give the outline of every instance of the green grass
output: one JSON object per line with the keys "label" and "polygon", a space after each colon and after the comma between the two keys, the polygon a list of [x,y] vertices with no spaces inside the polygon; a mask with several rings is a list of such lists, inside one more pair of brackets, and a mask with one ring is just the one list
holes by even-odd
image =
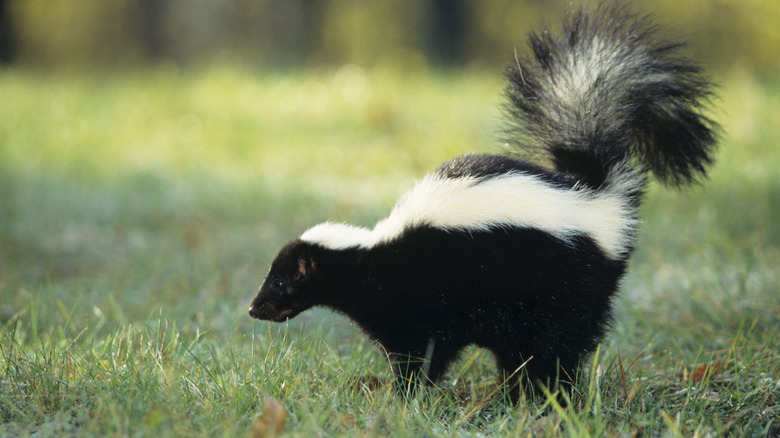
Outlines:
{"label": "green grass", "polygon": [[[364,78],[358,69],[280,74],[217,67],[195,71],[157,70],[107,74],[45,73],[21,70],[0,71],[0,435],[87,436],[245,436],[263,407],[264,393],[278,400],[289,414],[283,430],[293,435],[468,436],[527,436],[531,431],[574,436],[758,436],[780,433],[780,274],[780,154],[776,140],[780,131],[780,85],[737,75],[724,76],[715,115],[726,127],[719,161],[709,181],[681,193],[654,186],[645,200],[641,241],[616,306],[616,326],[586,365],[569,409],[562,410],[540,398],[511,407],[495,389],[496,375],[489,353],[475,348],[465,351],[440,386],[404,403],[385,385],[374,389],[360,383],[373,376],[386,383],[392,375],[383,354],[345,318],[317,308],[286,324],[256,323],[245,312],[278,247],[307,227],[327,219],[369,225],[388,212],[396,197],[425,172],[458,152],[495,150],[500,124],[500,71],[444,75],[373,71]],[[722,361],[722,370],[700,383],[689,378],[697,367]],[[547,426],[534,420],[546,413]]]}

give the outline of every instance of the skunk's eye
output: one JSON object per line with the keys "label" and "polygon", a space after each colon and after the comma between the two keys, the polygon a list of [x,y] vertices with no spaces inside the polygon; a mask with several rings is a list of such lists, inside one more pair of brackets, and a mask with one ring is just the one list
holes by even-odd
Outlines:
{"label": "skunk's eye", "polygon": [[283,285],[282,281],[279,279],[274,279],[272,282],[272,286],[275,288],[281,288]]}

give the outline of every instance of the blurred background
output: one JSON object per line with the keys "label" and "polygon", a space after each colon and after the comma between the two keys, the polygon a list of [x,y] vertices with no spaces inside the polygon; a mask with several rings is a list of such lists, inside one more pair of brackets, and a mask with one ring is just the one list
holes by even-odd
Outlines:
{"label": "blurred background", "polygon": [[[263,68],[294,68],[353,63],[365,68],[380,65],[408,68],[478,66],[504,64],[517,44],[524,45],[525,34],[542,20],[550,20],[573,3],[569,0],[404,0],[382,1],[341,0],[106,0],[0,0],[0,61],[5,64],[19,63],[43,67],[103,67],[122,68],[167,62],[181,67],[219,60]],[[663,0],[651,2],[634,2],[640,11],[656,14],[659,22],[692,40],[692,50],[712,68],[723,69],[740,68],[763,75],[775,75],[780,65],[780,2],[764,0]]]}
{"label": "blurred background", "polygon": [[[503,67],[526,53],[526,34],[545,21],[558,30],[561,12],[574,8],[570,0],[111,0],[0,0],[0,295],[0,320],[6,320],[37,299],[55,302],[78,315],[120,323],[144,317],[151,307],[164,306],[177,321],[192,321],[193,331],[205,324],[198,316],[250,326],[245,308],[274,255],[284,243],[312,225],[327,220],[370,226],[387,213],[399,195],[423,174],[461,152],[492,152],[501,147]],[[684,51],[701,63],[718,85],[707,114],[723,125],[721,150],[710,181],[682,194],[669,190],[652,191],[645,204],[645,241],[635,259],[638,267],[629,299],[646,301],[678,292],[662,281],[689,277],[703,266],[739,266],[741,260],[765,257],[753,267],[768,284],[775,284],[780,257],[780,157],[776,143],[780,121],[780,1],[759,0],[662,0],[631,4],[641,13],[651,13],[672,38],[690,42]],[[666,263],[664,254],[693,254],[689,247],[700,247],[725,260],[691,260],[689,264]],[[64,310],[57,318],[71,319]]]}

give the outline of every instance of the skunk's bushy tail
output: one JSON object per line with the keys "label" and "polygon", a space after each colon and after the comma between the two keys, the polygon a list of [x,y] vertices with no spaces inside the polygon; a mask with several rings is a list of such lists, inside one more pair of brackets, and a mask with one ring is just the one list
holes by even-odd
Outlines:
{"label": "skunk's bushy tail", "polygon": [[689,183],[704,175],[712,162],[715,149],[717,125],[701,113],[703,101],[709,96],[710,81],[700,68],[691,61],[677,54],[680,44],[663,41],[648,17],[636,17],[622,6],[600,6],[592,12],[582,9],[566,18],[561,37],[546,29],[530,35],[531,57],[520,59],[507,69],[509,105],[508,109],[513,122],[512,137],[521,152],[543,154],[557,170],[595,188],[604,187],[629,172],[637,176],[649,171],[665,184],[674,185]]}

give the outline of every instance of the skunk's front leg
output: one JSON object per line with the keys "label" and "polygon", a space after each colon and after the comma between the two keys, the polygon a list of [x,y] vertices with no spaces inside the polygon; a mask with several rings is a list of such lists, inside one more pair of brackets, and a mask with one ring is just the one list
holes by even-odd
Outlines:
{"label": "skunk's front leg", "polygon": [[414,392],[418,387],[430,385],[435,383],[456,355],[459,348],[451,346],[440,339],[429,338],[423,347],[422,342],[415,348],[407,349],[402,352],[388,351],[389,359],[392,364],[395,375],[394,385],[396,390],[402,393]]}

